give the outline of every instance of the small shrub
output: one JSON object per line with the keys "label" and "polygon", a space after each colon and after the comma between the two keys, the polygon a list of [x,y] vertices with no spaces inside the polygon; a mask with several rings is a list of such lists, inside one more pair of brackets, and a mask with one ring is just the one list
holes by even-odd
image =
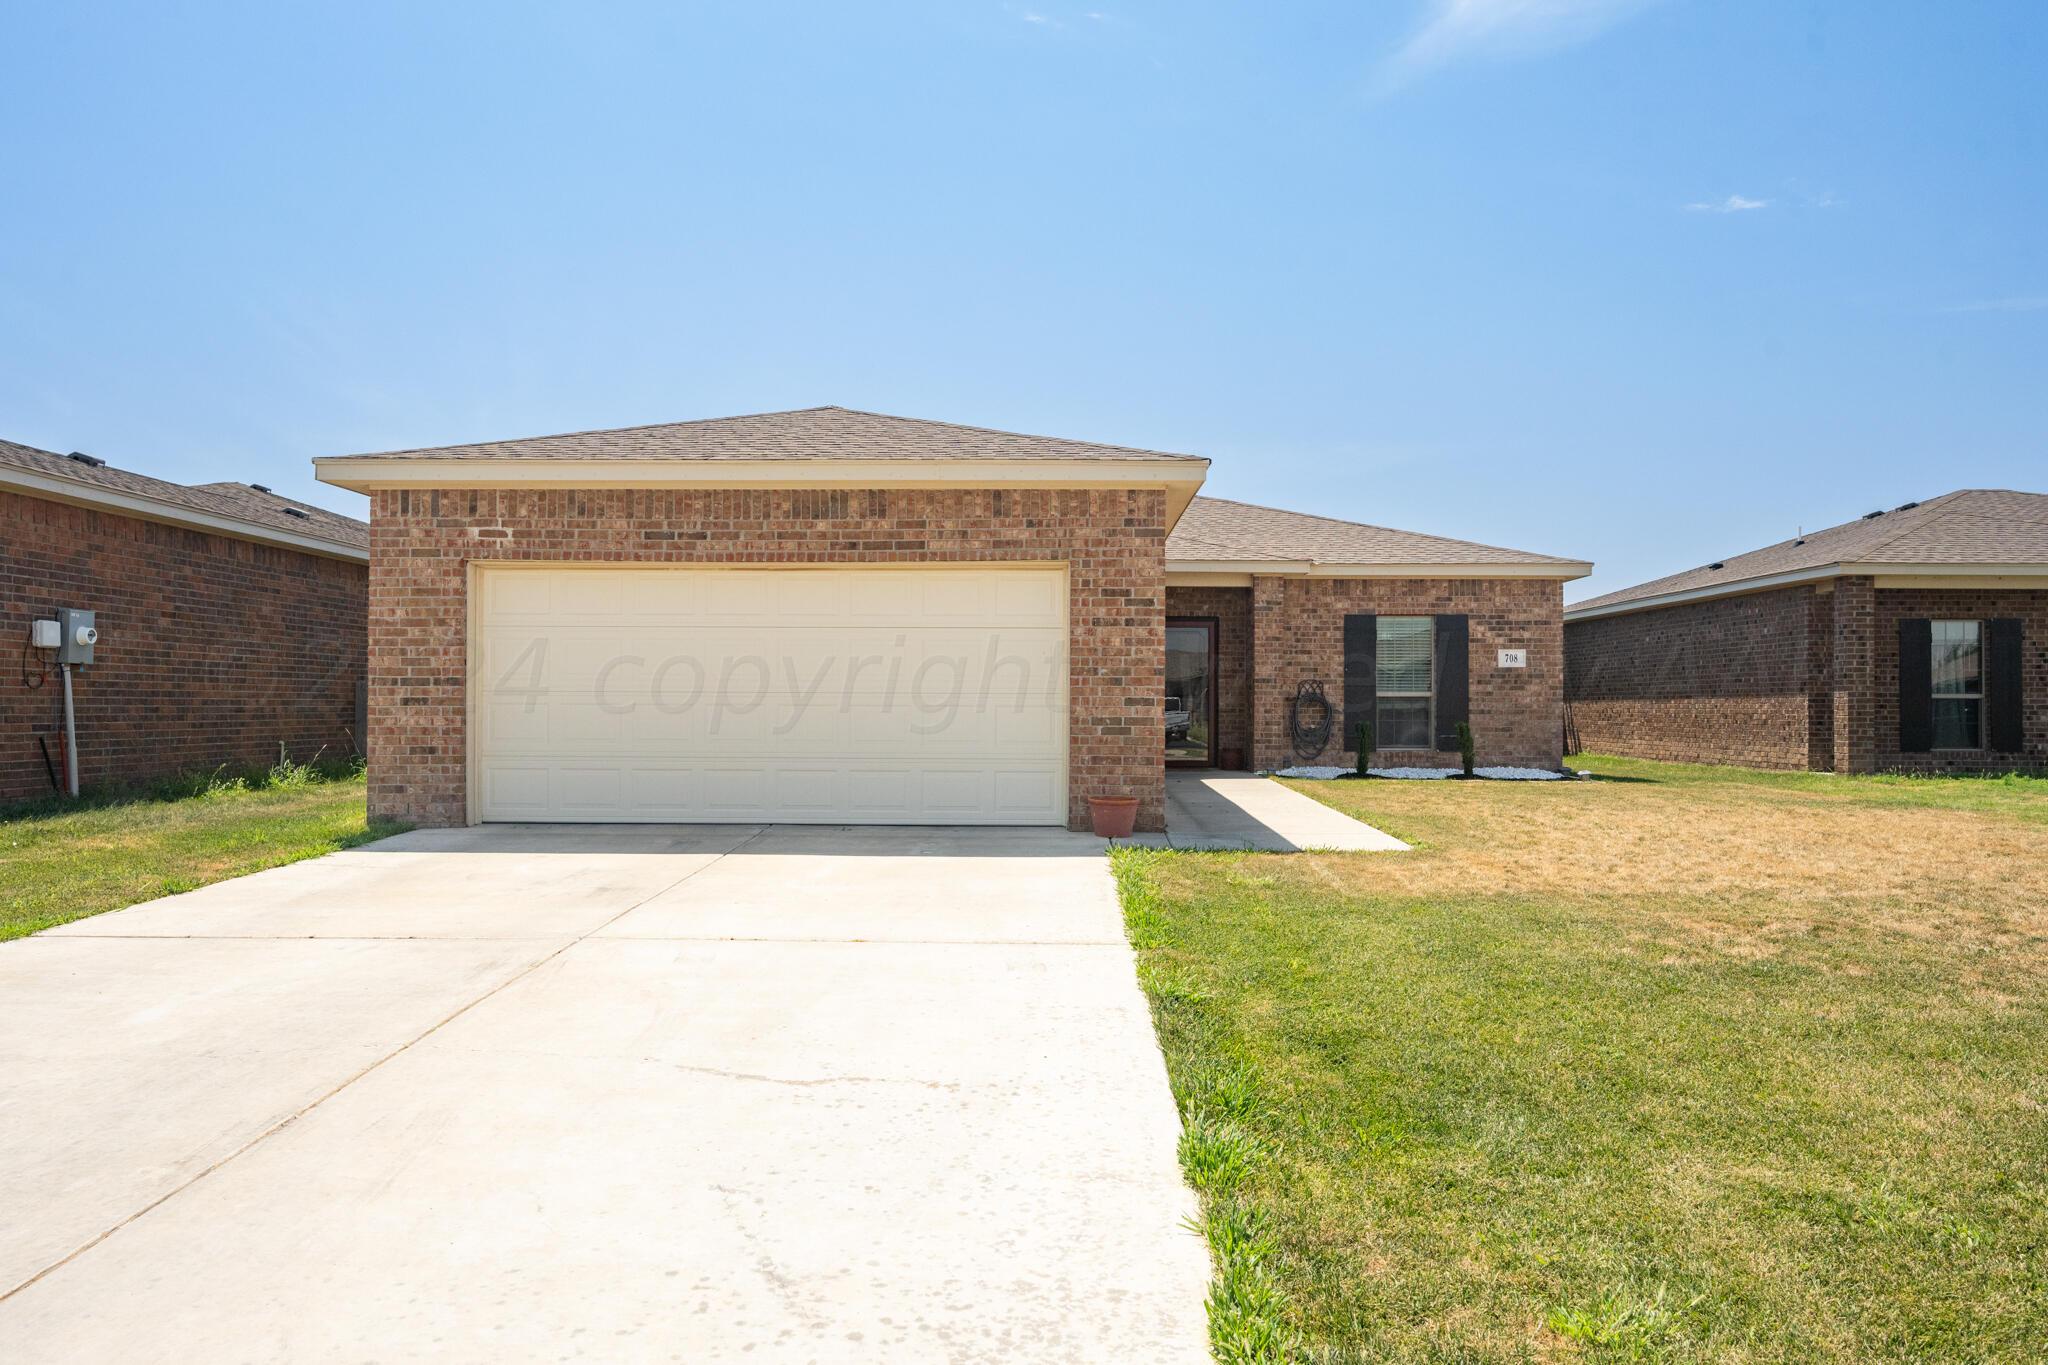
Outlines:
{"label": "small shrub", "polygon": [[1463,776],[1468,779],[1474,777],[1476,744],[1472,729],[1468,723],[1459,721],[1456,730],[1461,758]]}
{"label": "small shrub", "polygon": [[1370,757],[1374,747],[1374,738],[1373,727],[1369,721],[1360,721],[1356,727],[1355,742],[1357,757],[1357,776],[1364,777],[1368,776],[1370,765]]}

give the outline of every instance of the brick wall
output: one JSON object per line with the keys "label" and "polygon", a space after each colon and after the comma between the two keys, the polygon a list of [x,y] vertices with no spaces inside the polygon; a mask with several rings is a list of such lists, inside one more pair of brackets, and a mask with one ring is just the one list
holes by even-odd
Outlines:
{"label": "brick wall", "polygon": [[281,740],[296,759],[352,754],[356,689],[365,667],[366,566],[0,491],[0,635],[10,652],[0,691],[0,802],[52,793],[37,736],[47,736],[54,756],[61,736],[61,681],[53,670],[40,691],[23,686],[17,662],[31,622],[66,606],[96,610],[101,637],[93,664],[74,672],[81,783],[132,783],[172,773],[274,762]]}
{"label": "brick wall", "polygon": [[[1563,662],[1561,583],[1547,580],[1316,579],[1257,576],[1252,585],[1254,766],[1271,769],[1297,762],[1288,729],[1288,705],[1302,679],[1319,679],[1341,725],[1343,697],[1343,617],[1358,612],[1392,615],[1466,614],[1469,618],[1470,713],[1479,764],[1556,768],[1561,761]],[[1375,761],[1381,765],[1456,766],[1458,754],[1419,750],[1383,752]],[[1319,762],[1353,764],[1356,754],[1345,751],[1349,737],[1338,734]],[[1505,647],[1527,650],[1527,668],[1499,669],[1496,651]]]}
{"label": "brick wall", "polygon": [[1567,623],[1565,697],[1576,742],[1587,751],[1683,762],[1725,763],[1777,769],[1804,769],[1810,764],[1816,712],[1833,712],[1826,690],[1826,655],[1833,649],[1831,599],[1807,586]]}
{"label": "brick wall", "polygon": [[[2048,590],[1908,589],[1880,588],[1872,593],[1871,744],[1870,767],[1877,771],[1973,773],[2048,770]],[[1984,751],[1946,751],[1906,755],[1898,751],[1898,621],[1905,617],[1986,621],[1997,616],[2022,620],[2023,751],[2019,754]]]}
{"label": "brick wall", "polygon": [[1217,621],[1217,736],[1215,742],[1218,763],[1222,749],[1238,749],[1248,764],[1251,750],[1251,590],[1247,587],[1169,587],[1166,591],[1168,616],[1211,617]]}
{"label": "brick wall", "polygon": [[831,563],[1064,561],[1071,590],[1069,823],[1084,827],[1089,794],[1136,794],[1141,830],[1163,828],[1163,755],[1159,720],[1164,668],[1164,494],[1157,491],[1007,490],[544,490],[403,490],[373,495],[370,600],[371,810],[437,827],[465,823],[466,564],[476,559],[661,563]]}
{"label": "brick wall", "polygon": [[[2037,590],[1877,588],[1869,576],[1848,576],[1819,589],[1803,586],[1567,624],[1567,698],[1574,730],[1585,749],[1659,759],[1822,771],[2000,772],[2048,767],[2048,592]],[[1898,749],[1898,621],[1905,617],[1978,620],[2015,616],[2023,621],[2024,752],[2019,756],[1985,751],[1903,755]]]}

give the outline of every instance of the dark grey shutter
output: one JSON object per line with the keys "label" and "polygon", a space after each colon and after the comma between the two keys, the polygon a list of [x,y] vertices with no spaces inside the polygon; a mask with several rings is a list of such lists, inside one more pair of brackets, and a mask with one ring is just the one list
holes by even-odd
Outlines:
{"label": "dark grey shutter", "polygon": [[1360,723],[1375,723],[1376,685],[1376,615],[1371,613],[1347,614],[1344,619],[1344,680],[1341,748],[1349,752],[1356,745],[1357,727]]}
{"label": "dark grey shutter", "polygon": [[1902,753],[1931,752],[1933,736],[1931,657],[1931,621],[1926,618],[1904,618],[1899,621],[1899,663],[1898,684],[1899,706],[1899,748]]}
{"label": "dark grey shutter", "polygon": [[1469,624],[1466,614],[1434,616],[1434,643],[1436,698],[1436,750],[1455,752],[1460,748],[1457,732],[1458,724],[1469,722]]}
{"label": "dark grey shutter", "polygon": [[1988,749],[1996,752],[2017,753],[2024,748],[2023,704],[2022,623],[2017,617],[1988,620],[1985,683],[1986,739]]}

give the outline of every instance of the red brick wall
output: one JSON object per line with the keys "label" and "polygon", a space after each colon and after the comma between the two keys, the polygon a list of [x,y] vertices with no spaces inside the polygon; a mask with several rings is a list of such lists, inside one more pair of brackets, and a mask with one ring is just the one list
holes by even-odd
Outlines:
{"label": "red brick wall", "polygon": [[404,491],[374,494],[370,599],[371,811],[429,826],[465,823],[466,564],[475,559],[665,563],[829,563],[1063,561],[1068,566],[1071,596],[1069,823],[1084,827],[1089,794],[1136,794],[1141,830],[1163,828],[1163,755],[1159,716],[1163,691],[1165,501],[1159,491],[1006,490]]}
{"label": "red brick wall", "polygon": [[1829,710],[1824,655],[1832,646],[1833,614],[1808,586],[1573,622],[1566,626],[1566,700],[1576,742],[1587,751],[1683,762],[1726,763],[1778,769],[1803,769],[1810,763],[1816,711]]}
{"label": "red brick wall", "polygon": [[31,622],[65,606],[95,610],[101,636],[93,664],[74,671],[80,782],[126,784],[175,773],[274,762],[281,740],[295,759],[354,753],[356,689],[365,667],[366,566],[0,491],[0,630],[8,655],[0,691],[0,802],[52,793],[36,736],[49,736],[54,756],[61,733],[61,681],[53,671],[40,691],[23,687],[17,662]]}
{"label": "red brick wall", "polygon": [[1211,617],[1217,620],[1217,759],[1223,749],[1236,748],[1249,764],[1251,751],[1251,590],[1247,587],[1169,587],[1166,591],[1168,616]]}
{"label": "red brick wall", "polygon": [[[1874,590],[1871,697],[1872,765],[1876,771],[1999,773],[2014,771],[2048,771],[2048,590],[1900,589],[1884,588]],[[1903,754],[1898,751],[1898,620],[1907,617],[1984,621],[1995,617],[2018,618],[2022,623],[2023,752],[2017,753],[1946,751],[1924,754]]]}
{"label": "red brick wall", "polygon": [[[2048,591],[1878,588],[1868,576],[1839,578],[1828,591],[1797,587],[1572,623],[1567,626],[1567,701],[1578,740],[1589,750],[1660,759],[1823,771],[1999,772],[2048,768]],[[1903,754],[1898,751],[1898,621],[1904,617],[1981,620],[2013,616],[2023,621],[2024,744],[2021,755],[1978,752]]]}
{"label": "red brick wall", "polygon": [[[1297,762],[1288,730],[1288,705],[1302,679],[1319,679],[1341,725],[1343,698],[1343,617],[1359,611],[1390,615],[1466,614],[1469,618],[1470,711],[1478,764],[1556,768],[1561,762],[1563,663],[1561,583],[1547,580],[1308,579],[1259,576],[1252,586],[1254,765],[1273,769]],[[1374,759],[1381,766],[1456,766],[1459,755],[1431,750],[1385,751]],[[1344,749],[1350,738],[1337,733],[1319,763],[1351,764],[1357,756]],[[1527,668],[1499,669],[1497,649],[1526,649]]]}

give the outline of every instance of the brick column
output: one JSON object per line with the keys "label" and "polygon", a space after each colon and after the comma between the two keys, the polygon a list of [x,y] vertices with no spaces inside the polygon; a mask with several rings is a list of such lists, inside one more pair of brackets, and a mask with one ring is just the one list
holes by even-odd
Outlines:
{"label": "brick column", "polygon": [[1874,582],[1870,577],[1844,577],[1836,580],[1833,615],[1833,767],[1838,774],[1874,772],[1876,749],[1874,677],[1876,652],[1876,622]]}
{"label": "brick column", "polygon": [[1807,614],[1807,664],[1805,687],[1807,736],[1806,766],[1809,771],[1824,772],[1834,769],[1834,593],[1808,589]]}
{"label": "brick column", "polygon": [[1253,770],[1274,769],[1287,766],[1295,760],[1286,727],[1288,687],[1284,687],[1276,671],[1284,652],[1278,642],[1284,617],[1284,580],[1275,577],[1254,575],[1251,580],[1250,607],[1251,740],[1248,761]]}

